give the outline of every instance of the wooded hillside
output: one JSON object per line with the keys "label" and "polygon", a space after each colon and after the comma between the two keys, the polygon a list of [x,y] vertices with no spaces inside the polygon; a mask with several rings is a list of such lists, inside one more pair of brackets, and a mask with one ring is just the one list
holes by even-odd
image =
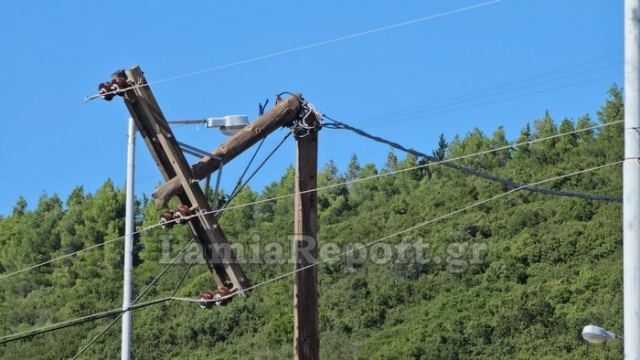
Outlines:
{"label": "wooded hillside", "polygon": [[[320,288],[321,354],[323,359],[496,359],[621,358],[622,342],[589,346],[579,335],[584,324],[598,324],[618,333],[622,333],[622,244],[621,205],[520,191],[385,242],[390,245],[428,243],[429,263],[394,252],[390,261],[382,265],[370,260],[353,264],[341,260],[319,266]],[[137,358],[229,359],[233,358],[280,359],[292,357],[292,281],[288,278],[255,289],[247,298],[236,298],[227,306],[205,311],[193,303],[171,302],[134,311],[133,349]],[[502,186],[437,165],[319,191],[320,244],[332,242],[342,250],[355,243],[366,243],[506,191]],[[122,241],[116,241],[99,248],[0,281],[0,336],[120,307],[122,286]],[[33,207],[18,199],[11,215],[0,219],[0,276],[119,236],[124,233],[124,191],[109,180],[94,194],[77,187],[67,199],[45,195]],[[524,184],[623,159],[622,124],[462,160],[462,164],[503,176]],[[291,270],[288,258],[293,217],[293,197],[226,211],[220,222],[231,242],[262,249],[262,261],[252,261],[248,253],[243,267],[255,284]],[[5,359],[70,358],[112,319],[108,318],[0,346],[0,356]],[[177,226],[170,230],[158,228],[142,233],[137,242],[135,274],[136,292],[148,284],[190,239],[186,226]],[[621,90],[613,87],[599,113],[574,119],[555,119],[549,114],[525,126],[515,143],[624,119]],[[359,163],[355,155],[346,170],[326,163],[319,177],[319,186],[415,166],[422,160],[391,152],[383,168]],[[621,196],[621,165],[545,184],[540,187]],[[510,144],[501,128],[489,135],[475,129],[463,137],[441,141],[434,157],[455,157]],[[233,206],[293,193],[293,168],[259,193],[246,188],[233,202]],[[172,294],[196,253],[190,248],[184,261],[173,267],[145,297],[145,301]],[[214,284],[204,264],[195,264],[178,290],[177,296],[194,297]],[[118,324],[84,354],[83,358],[120,358],[120,329]],[[139,228],[157,223],[161,211],[145,198],[138,201]],[[281,247],[284,261],[268,261]]]}

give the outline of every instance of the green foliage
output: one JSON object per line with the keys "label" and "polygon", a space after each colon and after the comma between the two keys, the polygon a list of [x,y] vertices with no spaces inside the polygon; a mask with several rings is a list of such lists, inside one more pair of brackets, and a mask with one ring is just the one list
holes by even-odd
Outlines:
{"label": "green foliage", "polygon": [[[620,333],[622,329],[621,224],[619,204],[602,203],[523,192],[519,192],[384,242],[391,245],[428,244],[427,254],[434,261],[418,262],[415,249],[393,254],[391,263],[379,264],[369,261],[349,267],[344,259],[319,265],[321,349],[323,359],[492,359],[621,358],[621,342],[592,346],[580,339],[581,327],[592,322]],[[346,185],[331,185],[424,164],[413,156],[399,157],[391,152],[381,170],[372,164],[360,164],[354,154],[344,174],[330,161],[318,175],[318,185],[327,188],[318,192],[319,242],[341,245],[370,242],[503,192],[503,187],[437,165]],[[134,312],[134,348],[137,358],[227,359],[232,358],[280,359],[292,357],[292,285],[290,277],[256,289],[247,298],[237,298],[225,307],[204,311],[191,303],[170,303]],[[0,280],[0,336],[119,307],[121,296],[122,242],[116,242],[23,274]],[[0,274],[10,272],[123,235],[124,193],[108,180],[94,195],[77,186],[63,203],[58,197],[43,195],[31,211],[23,197],[18,199],[11,215],[0,219]],[[505,149],[460,161],[524,184],[622,158],[622,126],[613,126],[512,148],[501,127],[489,136],[477,129],[448,143],[442,135],[434,154],[439,160],[501,147]],[[293,205],[294,169],[290,167],[281,179],[258,193],[246,187],[234,200],[233,206],[279,197],[279,201],[270,201],[226,211],[220,222],[231,242],[251,247],[280,246],[285,259],[290,255],[289,237],[293,228]],[[0,346],[0,356],[6,359],[69,358],[104,327],[108,319]],[[170,230],[156,228],[142,233],[136,243],[135,285],[137,294],[191,238],[187,227],[177,226]],[[610,168],[548,184],[552,188],[619,196],[621,174],[618,168]],[[589,115],[557,124],[548,112],[541,118],[525,126],[516,142],[523,142],[594,126]],[[177,295],[193,297],[214,285],[205,265],[194,265]],[[255,284],[291,270],[291,264],[248,262],[242,266]],[[119,329],[117,325],[85,354],[85,358],[117,358],[119,353]],[[615,85],[597,117],[602,124],[623,119],[622,93]],[[152,289],[145,300],[170,295],[187,267],[183,260]],[[162,210],[143,198],[137,207],[138,228],[155,224]],[[193,248],[186,256],[198,258]]]}
{"label": "green foliage", "polygon": [[438,147],[437,149],[433,151],[433,155],[436,159],[441,160],[443,160],[446,155],[447,151],[448,145],[444,136],[444,134],[440,134],[438,142]]}

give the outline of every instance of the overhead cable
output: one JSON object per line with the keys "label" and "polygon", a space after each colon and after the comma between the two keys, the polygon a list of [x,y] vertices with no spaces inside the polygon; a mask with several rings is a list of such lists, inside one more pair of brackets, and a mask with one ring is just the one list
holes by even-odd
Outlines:
{"label": "overhead cable", "polygon": [[[322,115],[331,122],[322,125],[327,128],[348,130],[376,142],[388,145],[398,150],[415,156],[424,158],[434,164],[438,164],[462,172],[462,173],[474,176],[498,183],[511,189],[520,188],[522,185],[515,182],[513,180],[478,170],[449,161],[445,161],[419,151],[404,146],[400,144],[369,133],[361,129],[357,128],[336,120],[324,114]],[[528,191],[550,195],[570,197],[578,198],[588,200],[610,202],[622,202],[622,197],[589,194],[570,191],[559,191],[536,187],[527,187],[526,190]],[[507,149],[514,145],[507,145]]]}

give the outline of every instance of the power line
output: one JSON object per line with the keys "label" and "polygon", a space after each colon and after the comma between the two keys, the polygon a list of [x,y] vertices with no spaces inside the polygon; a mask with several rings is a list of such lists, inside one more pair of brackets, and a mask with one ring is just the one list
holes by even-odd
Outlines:
{"label": "power line", "polygon": [[[363,130],[338,121],[326,115],[322,115],[327,119],[333,122],[329,124],[324,124],[324,127],[336,129],[342,129],[351,131],[359,135],[379,143],[385,144],[409,154],[424,158],[433,163],[442,165],[461,172],[465,174],[471,175],[498,183],[511,189],[520,188],[521,184],[516,183],[510,179],[502,177],[451,162],[445,162],[430,155],[424,153],[404,146],[395,142],[368,133]],[[528,191],[550,195],[571,197],[597,201],[614,202],[620,202],[623,200],[619,197],[587,194],[570,191],[558,191],[536,187],[526,187]]]}
{"label": "power line", "polygon": [[376,33],[382,32],[423,22],[480,8],[494,5],[504,0],[492,0],[489,1],[444,12],[426,16],[420,17],[410,20],[376,28],[339,37],[309,44],[289,49],[234,62],[215,66],[151,82],[145,85],[134,85],[128,88],[103,94],[95,94],[85,98],[86,101],[94,100],[108,94],[115,94],[119,92],[162,83],[173,81],[206,73],[238,66],[305,50],[319,47]]}
{"label": "power line", "polygon": [[[317,262],[306,266],[280,275],[252,286],[242,291],[244,293],[274,282],[287,277],[296,273],[319,265],[323,263],[340,257],[350,253],[390,239],[445,219],[455,215],[506,196],[515,192],[546,183],[598,170],[622,163],[624,161],[616,161],[605,164],[542,180],[521,186],[499,194],[487,199],[479,201],[441,216],[426,221],[412,226],[375,240],[326,259],[321,259]],[[11,342],[62,329],[107,317],[138,309],[171,301],[196,302],[200,303],[204,301],[200,299],[169,296],[133,305],[126,309],[114,309],[42,327],[0,337],[0,344]],[[215,300],[217,301],[224,300],[237,296],[241,293],[237,292]]]}
{"label": "power line", "polygon": [[[288,132],[276,146],[263,160],[243,183],[239,182],[238,183],[231,194],[227,203],[227,204],[241,192],[268,161],[284,143],[288,139],[292,132]],[[226,208],[226,204],[219,210],[223,212]]]}
{"label": "power line", "polygon": [[267,138],[268,137],[264,137],[259,143],[256,149],[238,179],[234,188],[231,193],[231,194],[235,193],[238,188],[242,185],[244,177],[247,173],[256,157]]}
{"label": "power line", "polygon": [[45,114],[32,119],[13,126],[11,127],[0,130],[0,136],[4,135],[10,132],[28,125],[51,117],[60,113],[65,112],[69,110],[84,104],[85,101],[76,103],[57,109]]}
{"label": "power line", "polygon": [[171,295],[173,297],[175,296],[186,279],[187,276],[195,264],[196,263],[196,259],[194,256],[188,265],[187,268],[183,274],[181,278],[174,289]]}
{"label": "power line", "polygon": [[[11,277],[24,272],[31,270],[53,263],[76,255],[87,251],[95,249],[116,241],[123,239],[123,236],[116,238],[104,241],[104,242],[92,245],[88,247],[54,258],[45,261],[7,274],[0,275],[0,280]],[[137,231],[134,235],[138,233]]]}
{"label": "power line", "polygon": [[[444,165],[452,162],[518,147],[532,144],[579,133],[597,129],[622,123],[624,121],[620,120],[606,123],[540,138],[512,144],[461,156],[442,160],[377,174],[362,178],[353,179],[341,182],[326,185],[303,191],[302,194],[313,192],[321,191],[365,181],[373,180],[384,177],[425,168],[435,165]],[[35,269],[98,247],[123,239],[124,235],[78,251],[45,261],[41,263],[18,270],[8,274],[0,275],[0,280],[11,277],[24,272]],[[225,211],[232,210],[293,197],[295,194],[291,193],[251,202],[209,211],[205,212],[198,212],[180,220],[186,220],[200,215],[213,214],[217,214]],[[160,222],[135,231],[133,235],[161,226]],[[179,221],[173,220],[169,222]]]}
{"label": "power line", "polygon": [[[428,109],[450,103],[457,103],[462,99],[474,98],[480,96],[491,96],[500,94],[506,91],[520,90],[534,86],[596,72],[622,64],[621,60],[614,59],[614,61],[583,69],[578,69],[580,66],[590,64],[599,63],[606,59],[610,59],[619,56],[616,54],[600,57],[587,61],[574,64],[569,67],[565,67],[550,71],[537,74],[527,77],[510,81],[497,85],[472,91],[457,95],[447,97],[443,99],[426,104],[395,111],[365,118],[368,124],[372,120],[376,120],[381,118],[385,119],[412,112]],[[560,76],[548,77],[559,73]],[[568,69],[569,73],[565,74]]]}
{"label": "power line", "polygon": [[[605,79],[612,79],[612,74],[608,74],[606,75],[562,85],[521,94],[513,96],[500,98],[482,102],[472,103],[466,106],[456,107],[415,116],[404,117],[393,121],[393,123],[399,123],[418,118],[426,118],[458,111],[475,108],[492,104],[500,103],[535,95],[551,92],[557,90],[569,88],[584,84],[596,82]],[[365,125],[363,128],[368,128],[375,127],[387,122],[388,120],[384,122],[380,121]]]}
{"label": "power line", "polygon": [[169,297],[165,297],[133,305],[126,309],[114,309],[66,321],[57,323],[34,329],[1,337],[0,338],[0,345],[30,337],[70,327],[79,325],[126,312],[139,309],[150,306],[167,302],[172,299]]}
{"label": "power line", "polygon": [[[395,122],[413,119],[419,116],[430,116],[436,114],[457,110],[459,105],[481,101],[482,99],[494,97],[504,94],[512,94],[520,90],[524,90],[548,83],[554,83],[560,80],[571,79],[578,75],[589,74],[602,71],[618,65],[619,62],[572,74],[566,75],[531,83],[521,85],[516,87],[505,85],[498,86],[461,95],[447,98],[433,103],[406,109],[372,117],[365,119],[366,125],[368,127],[376,126],[391,119],[403,119],[394,121]],[[571,82],[556,86],[549,87],[523,93],[513,96],[509,96],[491,100],[472,105],[473,107],[488,104],[524,97],[570,87],[591,82],[602,79],[611,78],[611,74]]]}

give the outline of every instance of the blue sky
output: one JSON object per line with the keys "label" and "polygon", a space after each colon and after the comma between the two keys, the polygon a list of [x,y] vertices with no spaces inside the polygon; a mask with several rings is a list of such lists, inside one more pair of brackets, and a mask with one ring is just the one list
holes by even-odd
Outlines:
{"label": "blue sky", "polygon": [[[155,85],[153,90],[167,118],[198,118],[241,112],[255,118],[258,103],[282,91],[299,91],[320,110],[340,120],[421,150],[433,150],[441,132],[449,139],[477,127],[489,134],[502,124],[512,139],[526,122],[542,117],[546,109],[557,119],[596,112],[612,82],[622,84],[622,0],[504,0],[496,4],[364,36]],[[140,64],[149,82],[255,57],[482,3],[484,0],[362,1],[325,1],[305,2],[284,0],[276,3],[261,1],[233,2],[190,1],[181,3],[156,1],[60,2],[38,1],[9,2],[3,5],[0,53],[0,155],[3,167],[0,191],[0,214],[9,214],[19,195],[26,197],[32,209],[41,193],[67,195],[77,184],[92,192],[110,177],[119,187],[124,185],[128,112],[120,100],[83,102],[84,96],[95,93],[99,82],[106,81],[114,70]],[[320,164],[333,159],[342,170],[354,152],[362,162],[383,163],[389,148],[327,128],[320,133]],[[294,159],[294,143],[290,140],[250,185],[257,190],[278,179]],[[136,192],[149,194],[161,178],[142,141],[138,142]],[[193,127],[174,129],[180,140],[205,149],[212,149],[225,139],[218,131]],[[244,154],[225,167],[223,185],[230,189],[249,157]],[[264,150],[272,148],[285,133],[282,129],[267,140]]]}

